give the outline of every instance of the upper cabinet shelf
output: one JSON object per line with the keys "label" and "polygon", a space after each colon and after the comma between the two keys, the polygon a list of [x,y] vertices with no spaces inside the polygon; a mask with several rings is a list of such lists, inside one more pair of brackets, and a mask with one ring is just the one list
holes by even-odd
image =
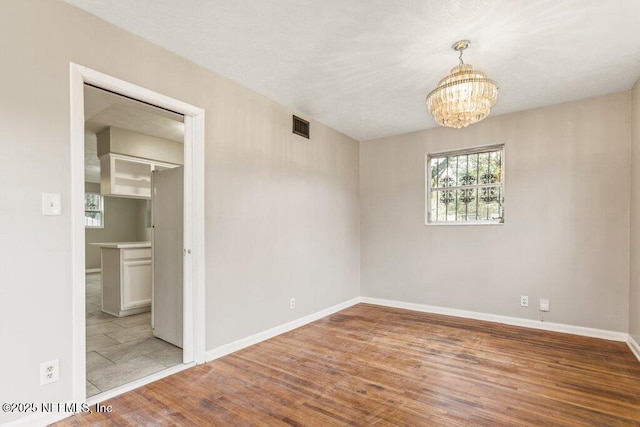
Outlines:
{"label": "upper cabinet shelf", "polygon": [[107,196],[113,196],[146,199],[151,199],[151,174],[153,170],[160,170],[177,167],[180,165],[110,153],[100,156],[101,170],[101,194]]}

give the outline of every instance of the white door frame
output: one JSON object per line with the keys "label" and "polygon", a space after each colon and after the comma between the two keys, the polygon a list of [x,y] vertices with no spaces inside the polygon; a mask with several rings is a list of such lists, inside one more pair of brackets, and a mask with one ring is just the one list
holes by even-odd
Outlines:
{"label": "white door frame", "polygon": [[[185,127],[184,170],[184,315],[183,368],[191,364],[205,362],[205,356],[204,253],[204,110],[177,100],[74,63],[70,63],[71,201],[70,199],[72,245],[71,249],[72,269],[72,331],[73,401],[81,403],[86,401],[85,276],[84,182],[84,87],[85,83],[183,114]],[[122,393],[132,388],[127,386],[113,390],[108,397]],[[146,381],[135,381],[135,387]]]}

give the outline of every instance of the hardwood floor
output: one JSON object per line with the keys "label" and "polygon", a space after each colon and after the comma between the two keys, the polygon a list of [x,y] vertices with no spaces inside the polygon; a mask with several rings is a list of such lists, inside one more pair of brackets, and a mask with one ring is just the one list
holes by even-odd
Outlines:
{"label": "hardwood floor", "polygon": [[363,304],[359,304],[293,331],[219,359],[181,372],[103,403],[113,406],[111,413],[77,415],[58,424],[62,426],[113,425],[402,425],[410,426],[430,425],[640,425],[640,363],[623,343]]}

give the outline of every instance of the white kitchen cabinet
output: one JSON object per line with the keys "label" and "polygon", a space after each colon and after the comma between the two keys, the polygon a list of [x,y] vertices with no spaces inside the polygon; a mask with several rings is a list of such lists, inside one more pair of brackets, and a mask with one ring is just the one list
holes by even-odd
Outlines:
{"label": "white kitchen cabinet", "polygon": [[150,311],[152,296],[152,273],[151,246],[150,242],[128,242],[122,243],[117,242],[113,243],[94,243],[101,247],[102,291],[102,311],[115,316],[121,317]]}
{"label": "white kitchen cabinet", "polygon": [[161,170],[169,168],[174,168],[180,165],[110,153],[100,156],[101,180],[100,185],[101,195],[146,199],[151,199],[151,174],[153,170]]}

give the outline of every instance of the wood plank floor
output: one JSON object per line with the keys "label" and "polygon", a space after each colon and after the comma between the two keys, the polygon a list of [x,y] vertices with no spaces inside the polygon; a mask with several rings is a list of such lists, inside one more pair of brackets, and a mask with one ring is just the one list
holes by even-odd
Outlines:
{"label": "wood plank floor", "polygon": [[448,425],[571,425],[640,425],[640,363],[623,343],[363,304],[359,304],[298,329],[209,363],[192,368],[105,402],[114,408],[111,413],[77,415],[56,425],[63,426],[112,425],[120,426],[167,425],[193,426],[214,425],[307,425],[311,426],[356,425]]}

